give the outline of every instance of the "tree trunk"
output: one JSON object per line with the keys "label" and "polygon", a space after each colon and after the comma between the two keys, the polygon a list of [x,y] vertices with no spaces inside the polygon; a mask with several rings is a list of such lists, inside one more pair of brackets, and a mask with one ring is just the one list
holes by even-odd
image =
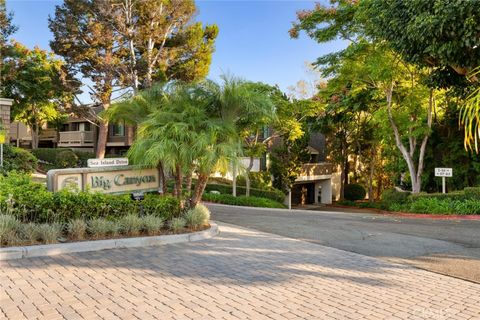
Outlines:
{"label": "tree trunk", "polygon": [[162,190],[161,194],[163,195],[167,193],[168,192],[167,188],[167,184],[165,176],[164,167],[163,169],[163,164],[160,162],[157,166],[157,168],[159,172],[159,177],[161,181],[161,190]]}
{"label": "tree trunk", "polygon": [[36,124],[31,127],[31,134],[32,140],[31,145],[32,149],[37,149],[39,145],[39,126],[40,125]]}
{"label": "tree trunk", "polygon": [[[388,116],[391,127],[394,133],[396,145],[407,164],[410,176],[412,187],[412,193],[419,193],[421,190],[421,176],[423,171],[425,151],[430,131],[425,134],[421,144],[418,162],[418,167],[415,166],[414,159],[416,144],[413,137],[409,137],[410,145],[410,150],[407,150],[402,141],[399,130],[392,116],[392,108],[393,100],[392,102],[393,88],[394,84],[392,83],[390,88],[386,91]],[[430,130],[432,123],[433,95],[433,89],[431,89],[430,94],[429,105],[427,117],[427,125]]]}
{"label": "tree trunk", "polygon": [[105,157],[107,140],[108,136],[108,121],[104,120],[101,120],[99,124],[97,141],[96,150],[96,158],[102,159]]}
{"label": "tree trunk", "polygon": [[375,157],[373,151],[372,153],[372,157],[370,161],[370,165],[368,185],[368,195],[369,201],[371,204],[374,200],[373,191],[373,181],[374,173]]}
{"label": "tree trunk", "polygon": [[193,196],[190,204],[191,208],[194,208],[201,200],[204,191],[208,181],[208,175],[206,174],[199,174],[198,177],[197,183],[195,187],[194,194]]}
{"label": "tree trunk", "polygon": [[254,158],[252,157],[250,157],[249,162],[249,164],[247,168],[246,169],[245,179],[246,183],[246,195],[247,197],[250,196],[250,189],[251,185],[250,176],[251,169],[253,168],[254,160]]}
{"label": "tree trunk", "polygon": [[189,170],[187,174],[185,179],[186,181],[186,191],[188,194],[188,196],[190,196],[192,192],[192,181],[193,171],[191,170]]}
{"label": "tree trunk", "polygon": [[180,165],[176,165],[175,168],[175,179],[176,193],[176,197],[180,199],[182,198],[182,185],[183,179],[182,170]]}
{"label": "tree trunk", "polygon": [[232,194],[235,198],[237,195],[237,182],[236,184],[237,176],[237,169],[236,164],[233,164],[232,175]]}

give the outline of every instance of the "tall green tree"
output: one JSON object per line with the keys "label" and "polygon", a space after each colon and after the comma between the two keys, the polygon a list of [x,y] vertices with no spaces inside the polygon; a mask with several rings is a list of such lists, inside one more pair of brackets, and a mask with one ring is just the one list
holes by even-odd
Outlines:
{"label": "tall green tree", "polygon": [[[105,22],[111,11],[112,0],[65,0],[63,4],[56,7],[55,16],[49,18],[49,27],[54,37],[50,44],[53,51],[64,59],[67,66],[71,72],[80,75],[93,83],[89,88],[89,92],[94,102],[100,104],[103,110],[108,110],[111,104],[113,90],[120,85],[119,78],[119,71],[122,67],[124,53],[118,42],[118,38],[114,29]],[[98,116],[98,139],[96,143],[96,154],[97,158],[103,158],[105,154],[108,131],[108,120]]]}
{"label": "tall green tree", "polygon": [[390,48],[388,41],[383,41],[372,42],[372,36],[368,33],[371,29],[370,20],[366,19],[364,6],[355,1],[340,0],[332,2],[333,6],[329,7],[318,5],[313,10],[300,12],[298,18],[291,31],[291,35],[297,37],[300,31],[304,31],[319,42],[327,42],[338,37],[352,41],[346,49],[319,58],[316,64],[323,69],[325,76],[335,76],[339,74],[350,77],[352,82],[356,82],[356,86],[367,86],[374,90],[384,99],[389,122],[395,141],[396,145],[407,165],[412,183],[412,191],[416,193],[421,191],[421,178],[423,171],[425,151],[432,124],[432,114],[434,102],[434,86],[427,88],[424,84],[424,79],[432,75],[432,70],[413,65],[404,60],[402,56]]}
{"label": "tall green tree", "polygon": [[[51,44],[53,51],[65,58],[69,67],[94,83],[90,89],[93,100],[101,105],[105,111],[110,107],[114,91],[118,91],[122,95],[129,93],[131,88],[135,92],[142,88],[148,88],[156,81],[165,81],[176,79],[192,81],[204,78],[208,72],[218,28],[214,25],[203,28],[201,24],[191,22],[197,10],[192,0],[142,0],[65,0],[63,5],[57,6],[55,16],[49,19],[49,26],[54,35],[54,40]],[[98,117],[99,129],[96,157],[104,157],[108,130],[108,119]]]}
{"label": "tall green tree", "polygon": [[19,43],[14,43],[11,48],[11,55],[4,66],[4,70],[9,76],[4,83],[4,89],[5,96],[14,100],[12,112],[13,118],[24,123],[30,127],[32,136],[32,149],[38,148],[39,138],[39,134],[43,125],[47,122],[52,121],[59,117],[62,109],[70,104],[78,83],[73,80],[65,68],[63,61],[54,57],[52,53],[47,52],[38,48],[31,50]]}
{"label": "tall green tree", "polygon": [[[6,9],[5,0],[0,0],[0,49],[4,48],[7,44],[7,40],[11,34],[12,35],[17,29],[16,26],[12,24],[13,15],[12,13],[8,13]],[[1,51],[0,54],[2,53]]]}

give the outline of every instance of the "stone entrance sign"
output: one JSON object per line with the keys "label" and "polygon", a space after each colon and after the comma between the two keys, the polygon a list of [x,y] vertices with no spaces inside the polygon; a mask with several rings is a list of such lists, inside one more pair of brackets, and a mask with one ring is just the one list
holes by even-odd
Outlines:
{"label": "stone entrance sign", "polygon": [[48,190],[54,192],[59,191],[65,188],[77,188],[80,190],[89,190],[93,192],[111,193],[113,194],[154,191],[158,191],[160,187],[159,173],[157,169],[140,169],[130,166],[121,166],[119,167],[95,168],[78,168],[50,170],[47,174],[47,184]]}

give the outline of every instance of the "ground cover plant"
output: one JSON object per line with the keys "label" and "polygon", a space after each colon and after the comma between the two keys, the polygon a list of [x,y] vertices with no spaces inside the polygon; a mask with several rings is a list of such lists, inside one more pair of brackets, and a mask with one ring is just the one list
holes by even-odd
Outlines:
{"label": "ground cover plant", "polygon": [[179,200],[174,197],[166,195],[149,194],[145,195],[145,199],[141,201],[132,200],[129,195],[111,195],[73,190],[65,190],[55,193],[49,192],[44,185],[33,181],[28,175],[12,172],[4,176],[0,176],[0,246],[42,244],[90,239],[100,239],[130,236],[155,235],[201,230],[209,226],[210,211],[200,204],[189,210],[181,210]]}

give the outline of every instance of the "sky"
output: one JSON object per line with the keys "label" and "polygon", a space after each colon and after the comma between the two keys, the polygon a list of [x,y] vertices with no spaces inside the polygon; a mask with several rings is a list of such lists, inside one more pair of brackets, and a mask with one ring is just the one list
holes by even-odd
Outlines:
{"label": "sky", "polygon": [[[306,63],[313,62],[321,55],[340,49],[344,44],[338,41],[327,44],[318,44],[303,33],[299,39],[290,39],[288,32],[298,10],[314,8],[314,1],[265,0],[261,1],[241,0],[196,0],[199,13],[195,20],[205,23],[218,25],[220,31],[216,43],[216,50],[213,56],[209,74],[209,78],[218,80],[220,75],[226,73],[253,81],[260,81],[274,85],[278,84],[283,91],[288,91],[288,87],[294,85],[301,80],[311,80],[311,74],[307,72]],[[45,0],[6,0],[7,9],[14,12],[14,24],[20,28],[12,37],[29,47],[39,46],[40,48],[50,50],[49,45],[52,35],[48,27],[48,16],[54,14],[55,5],[59,5],[63,1]],[[88,95],[84,94],[81,98],[84,102],[89,102]]]}

